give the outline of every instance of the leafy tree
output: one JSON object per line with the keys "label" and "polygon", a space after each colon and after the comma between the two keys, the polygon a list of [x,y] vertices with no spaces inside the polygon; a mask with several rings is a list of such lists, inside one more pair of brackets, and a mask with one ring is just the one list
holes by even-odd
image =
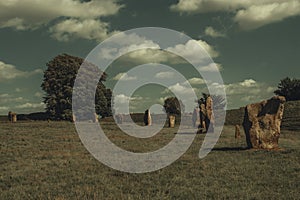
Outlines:
{"label": "leafy tree", "polygon": [[298,79],[292,79],[288,77],[284,78],[286,79],[282,79],[278,85],[278,89],[275,91],[273,92],[277,95],[283,96],[285,97],[287,101],[291,101],[300,100],[300,80]]}
{"label": "leafy tree", "polygon": [[[44,98],[44,102],[46,105],[46,111],[51,115],[53,119],[62,120],[72,120],[72,96],[73,88],[76,76],[79,69],[84,60],[80,58],[64,54],[57,56],[48,63],[47,64],[47,69],[44,73],[44,78],[41,87],[45,91],[46,95]],[[101,115],[102,117],[111,116],[111,96],[112,94],[110,90],[105,88],[104,84],[101,82],[105,81],[107,75],[103,73],[99,80],[96,90],[95,105],[96,113]],[[83,88],[83,92],[84,90],[87,88]],[[83,101],[83,105],[85,105]]]}
{"label": "leafy tree", "polygon": [[165,99],[164,104],[164,106],[163,106],[166,112],[167,113],[172,115],[173,114],[177,115],[181,113],[181,108],[183,113],[185,108],[181,100],[179,100],[175,97],[170,97],[166,99]]}

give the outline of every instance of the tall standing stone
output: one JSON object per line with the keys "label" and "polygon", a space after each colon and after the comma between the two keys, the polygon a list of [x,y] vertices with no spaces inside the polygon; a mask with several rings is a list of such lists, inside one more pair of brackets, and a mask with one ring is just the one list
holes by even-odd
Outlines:
{"label": "tall standing stone", "polygon": [[200,108],[198,107],[194,109],[192,117],[193,125],[193,127],[198,128],[199,128],[201,123],[200,116]]}
{"label": "tall standing stone", "polygon": [[211,96],[209,96],[206,101],[206,118],[205,122],[207,130],[208,133],[208,130],[212,131],[213,133],[214,129],[214,124],[215,120],[214,122],[213,107],[213,101]]}
{"label": "tall standing stone", "polygon": [[278,142],[280,135],[280,127],[284,110],[284,106],[285,98],[281,96],[276,96],[272,98],[258,103],[256,103],[247,105],[245,109],[245,113],[243,125],[245,131],[247,144],[249,148],[253,148],[270,149],[278,148]]}
{"label": "tall standing stone", "polygon": [[237,139],[241,138],[240,131],[240,127],[241,126],[237,125],[235,127],[235,139]]}
{"label": "tall standing stone", "polygon": [[147,126],[151,126],[152,125],[152,121],[151,114],[149,109],[147,109],[144,114],[144,124]]}

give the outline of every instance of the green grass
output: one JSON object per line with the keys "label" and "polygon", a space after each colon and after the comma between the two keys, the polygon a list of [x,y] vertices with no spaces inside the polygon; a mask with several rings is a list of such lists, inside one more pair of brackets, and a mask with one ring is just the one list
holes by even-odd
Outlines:
{"label": "green grass", "polygon": [[[234,139],[234,126],[226,126],[216,147],[208,156],[201,160],[197,157],[204,135],[198,135],[190,148],[181,158],[171,165],[158,171],[144,174],[132,174],[116,171],[102,164],[92,157],[82,145],[72,123],[64,122],[21,122],[16,124],[0,123],[0,199],[299,199],[300,181],[300,132],[283,131],[280,140],[281,151],[266,151],[242,150],[246,145],[244,136],[241,140]],[[174,137],[175,129],[165,128],[157,135],[149,139],[136,139],[123,134],[112,122],[104,122],[102,126],[110,139],[122,148],[137,152],[143,152],[157,149],[164,145]]]}

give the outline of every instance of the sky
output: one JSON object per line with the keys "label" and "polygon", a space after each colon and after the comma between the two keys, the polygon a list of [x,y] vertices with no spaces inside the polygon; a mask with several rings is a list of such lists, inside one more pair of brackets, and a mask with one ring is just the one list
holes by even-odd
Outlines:
{"label": "sky", "polygon": [[[115,35],[134,28],[149,27],[160,27],[175,30],[190,37],[206,50],[218,68],[223,79],[228,103],[227,108],[232,109],[237,108],[272,97],[275,90],[280,80],[286,77],[300,78],[300,70],[298,61],[300,56],[300,0],[241,0],[233,1],[211,0],[119,0],[93,0],[89,1],[67,0],[8,0],[0,2],[0,115],[13,111],[19,113],[27,113],[44,111],[43,96],[45,96],[40,86],[43,79],[43,73],[47,68],[46,63],[58,55],[64,53],[85,58],[101,42]],[[171,94],[170,91],[183,95],[187,92],[187,84],[183,81],[175,83],[166,88],[156,84],[141,86],[130,96],[125,92],[132,82],[140,77],[130,76],[128,71],[138,65],[151,62],[155,62],[171,66],[183,75],[195,91],[197,97],[207,89],[202,77],[194,71],[190,64],[180,58],[158,50],[140,50],[120,57],[107,68],[108,79],[105,83],[107,87],[113,89],[118,82],[122,82],[124,93],[115,94],[115,101],[120,103],[130,101],[132,112],[143,111],[153,104],[162,104],[164,99]],[[165,80],[178,78],[169,71],[158,71],[152,77]],[[193,53],[193,42],[186,41],[185,46],[181,46],[184,54]],[[143,38],[142,42],[157,46],[154,40]],[[210,72],[214,67],[208,64],[204,69]],[[132,37],[134,43],[140,39]]]}

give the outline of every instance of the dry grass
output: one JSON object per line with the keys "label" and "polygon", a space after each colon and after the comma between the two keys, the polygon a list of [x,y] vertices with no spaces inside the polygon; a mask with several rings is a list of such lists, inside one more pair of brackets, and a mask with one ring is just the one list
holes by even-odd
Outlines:
{"label": "dry grass", "polygon": [[[281,151],[264,151],[242,150],[246,145],[244,139],[236,140],[234,136],[234,127],[226,126],[216,147],[208,156],[201,160],[197,157],[204,135],[198,135],[189,150],[181,158],[171,165],[158,171],[144,174],[132,174],[116,171],[105,166],[93,158],[82,145],[72,124],[67,122],[27,122],[14,124],[0,123],[0,199],[299,199],[300,179],[300,132],[284,131],[280,139]],[[127,136],[121,133],[115,125],[106,121],[103,126],[109,138],[123,148],[134,151],[148,151],[164,145],[174,137],[174,129],[166,128],[159,134],[151,139],[139,140]]]}

